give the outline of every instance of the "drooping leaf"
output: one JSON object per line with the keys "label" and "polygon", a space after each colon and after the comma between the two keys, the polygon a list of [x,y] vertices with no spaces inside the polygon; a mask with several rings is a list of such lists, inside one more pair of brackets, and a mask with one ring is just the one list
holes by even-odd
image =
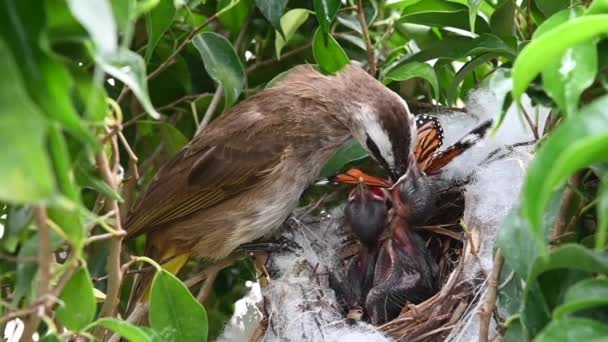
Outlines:
{"label": "drooping leaf", "polygon": [[230,0],[220,0],[217,4],[217,10],[218,12],[222,11],[226,12],[219,16],[219,20],[222,25],[228,29],[233,32],[239,32],[243,26],[246,22],[251,13],[253,0],[242,0],[238,1]]}
{"label": "drooping leaf", "polygon": [[554,14],[569,7],[571,3],[570,0],[535,0],[536,5],[541,12],[548,18]]}
{"label": "drooping leaf", "polygon": [[608,1],[604,0],[594,0],[589,6],[586,13],[587,15],[594,14],[608,14]]}
{"label": "drooping leaf", "polygon": [[165,270],[160,270],[155,276],[152,284],[149,316],[151,327],[162,336],[163,341],[197,341],[206,342],[208,331],[206,311],[198,302],[181,281]]}
{"label": "drooping leaf", "polygon": [[112,331],[117,333],[128,341],[131,342],[152,342],[153,340],[143,329],[130,323],[126,321],[121,320],[112,318],[101,318],[94,322],[88,326],[87,331],[94,327],[100,326],[108,329]]}
{"label": "drooping leaf", "polygon": [[503,0],[497,7],[493,13],[490,18],[490,25],[492,33],[500,37],[513,36],[515,32],[515,13],[517,6],[514,0]]}
{"label": "drooping leaf", "polygon": [[602,14],[600,15],[592,15],[575,18],[557,27],[537,38],[532,40],[520,53],[513,66],[513,91],[514,97],[517,101],[525,91],[528,85],[549,63],[553,63],[561,58],[568,49],[591,39],[602,33],[608,32],[608,14]]}
{"label": "drooping leaf", "polygon": [[37,106],[29,97],[25,89],[23,79],[19,73],[19,69],[8,47],[2,39],[0,39],[0,63],[3,75],[0,85],[0,146],[6,146],[0,156],[0,200],[15,203],[19,203],[41,201],[48,198],[55,191],[55,183],[51,172],[49,159],[45,147],[45,141],[48,124]]}
{"label": "drooping leaf", "polygon": [[[567,50],[559,60],[553,61],[546,66],[542,72],[543,84],[546,91],[556,102],[566,115],[572,115],[576,110],[578,106],[579,98],[583,91],[594,82],[598,66],[596,44],[592,41],[588,41],[577,45]],[[566,22],[583,14],[584,11],[582,7],[574,7],[555,14],[544,22],[535,32],[534,38],[539,37],[556,27]]]}
{"label": "drooping leaf", "polygon": [[235,103],[242,91],[245,81],[245,74],[243,66],[233,47],[227,39],[217,33],[209,32],[196,35],[193,40],[193,43],[198,50],[204,63],[206,71],[213,80],[223,87],[225,100],[225,110]]}
{"label": "drooping leaf", "polygon": [[256,4],[260,11],[263,15],[271,24],[275,29],[281,32],[280,19],[286,7],[288,0],[255,0]]}
{"label": "drooping leaf", "polygon": [[275,47],[277,59],[280,59],[281,52],[283,48],[292,37],[300,26],[305,23],[308,18],[310,12],[305,9],[294,9],[285,13],[281,19],[281,26],[284,33],[284,38],[277,30],[275,37]]}
{"label": "drooping leaf", "polygon": [[162,36],[171,25],[175,16],[176,11],[173,0],[160,0],[157,6],[155,7],[145,16],[146,20],[146,28],[148,36],[148,42],[145,54],[145,61],[149,62],[155,48]]}
{"label": "drooping leaf", "polygon": [[119,80],[129,87],[135,96],[137,97],[145,111],[152,117],[156,119],[160,119],[160,115],[155,109],[149,97],[146,76],[146,69],[144,59],[138,54],[125,48],[121,48],[114,54],[105,56],[95,55],[96,61],[105,72]]}
{"label": "drooping leaf", "polygon": [[466,0],[468,1],[469,13],[469,18],[470,28],[471,32],[475,33],[475,24],[479,7],[483,1],[484,0]]}
{"label": "drooping leaf", "polygon": [[582,310],[595,307],[604,306],[608,306],[608,279],[586,279],[570,287],[566,293],[562,304],[555,309],[553,315],[554,319],[560,319],[569,314]]}
{"label": "drooping leaf", "polygon": [[78,331],[84,328],[94,319],[96,310],[96,302],[93,290],[93,285],[90,276],[86,267],[82,267],[74,273],[71,278],[65,286],[60,296],[60,299],[62,303],[56,311],[56,315],[59,322],[72,331]]}
{"label": "drooping leaf", "polygon": [[95,45],[101,54],[111,54],[115,52],[117,48],[117,32],[111,5],[108,0],[91,0],[87,1],[73,0],[68,0],[68,4],[74,16],[89,33]]}
{"label": "drooping leaf", "polygon": [[421,78],[426,80],[432,87],[435,99],[439,97],[439,87],[436,75],[434,69],[429,64],[417,62],[410,62],[410,63],[400,66],[394,69],[388,71],[384,77],[385,83],[389,83],[386,81],[404,81],[413,78]]}
{"label": "drooping leaf", "polygon": [[334,74],[351,62],[342,48],[334,38],[330,35],[325,36],[319,28],[315,33],[313,40],[313,54],[317,63],[323,72],[329,74]]}
{"label": "drooping leaf", "polygon": [[353,140],[341,148],[324,167],[321,172],[321,177],[328,177],[336,175],[339,172],[349,163],[366,158],[368,155],[368,153],[357,141]]}
{"label": "drooping leaf", "polygon": [[608,160],[608,96],[604,96],[579,111],[577,120],[568,120],[558,127],[540,148],[537,153],[528,170],[528,175],[523,189],[524,197],[522,203],[522,211],[531,224],[532,230],[537,237],[542,236],[542,227],[541,220],[544,211],[554,190],[564,184],[567,178],[577,170],[595,162]]}
{"label": "drooping leaf", "polygon": [[534,340],[534,342],[559,342],[582,341],[600,341],[608,338],[608,325],[600,323],[599,321],[581,318],[564,318],[566,319],[552,321]]}
{"label": "drooping leaf", "polygon": [[[402,15],[399,21],[403,23],[408,23],[431,26],[442,27],[451,27],[469,31],[470,26],[469,15],[469,10],[466,6],[451,2],[439,0],[424,0],[407,7],[403,10]],[[477,15],[474,21],[476,34],[489,32],[489,24],[481,17]]]}
{"label": "drooping leaf", "polygon": [[332,22],[336,15],[341,3],[340,0],[314,0],[314,6],[315,12],[321,28],[324,34],[328,34],[330,26]]}

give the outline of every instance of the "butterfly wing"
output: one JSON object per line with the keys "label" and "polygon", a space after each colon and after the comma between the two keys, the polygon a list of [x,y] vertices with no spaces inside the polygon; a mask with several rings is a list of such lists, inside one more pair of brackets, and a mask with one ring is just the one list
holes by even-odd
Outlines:
{"label": "butterfly wing", "polygon": [[416,160],[421,169],[424,170],[431,161],[434,155],[443,144],[444,134],[440,123],[437,117],[425,114],[416,116],[416,124],[418,128],[417,133],[417,143],[414,152]]}
{"label": "butterfly wing", "polygon": [[345,184],[356,184],[363,183],[370,186],[379,187],[390,187],[391,185],[389,182],[380,178],[369,175],[360,170],[355,168],[351,168],[345,173],[339,174],[334,177],[335,181]]}
{"label": "butterfly wing", "polygon": [[456,143],[445,150],[433,153],[428,162],[422,169],[427,174],[432,174],[437,172],[455,158],[463,153],[482,139],[492,125],[493,120],[489,119],[472,130]]}

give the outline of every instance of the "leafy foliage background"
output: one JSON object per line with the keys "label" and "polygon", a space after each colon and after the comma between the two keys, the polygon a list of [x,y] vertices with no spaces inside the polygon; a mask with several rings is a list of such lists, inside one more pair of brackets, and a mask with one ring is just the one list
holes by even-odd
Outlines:
{"label": "leafy foliage background", "polygon": [[[138,327],[125,321],[123,314],[137,266],[159,267],[143,257],[143,239],[122,243],[121,217],[161,165],[175,154],[195,133],[228,108],[265,87],[295,64],[316,63],[324,73],[338,72],[348,61],[358,61],[407,100],[414,112],[445,106],[461,106],[469,90],[500,77],[512,78],[512,90],[504,99],[503,110],[519,102],[523,94],[552,109],[547,130],[538,133],[538,151],[529,171],[521,203],[502,227],[497,249],[505,263],[500,276],[516,279],[498,291],[498,304],[511,315],[502,326],[505,340],[570,340],[608,336],[606,321],[608,212],[608,98],[606,94],[608,63],[608,2],[567,0],[380,0],[376,1],[232,0],[5,0],[0,3],[0,61],[4,75],[0,80],[0,221],[2,228],[0,247],[1,328],[16,317],[24,321],[24,341],[37,331],[44,341],[68,340],[76,336],[101,339],[106,328],[132,341],[170,340],[197,341],[216,338],[233,310],[233,303],[246,292],[245,281],[256,279],[252,263],[243,261],[221,272],[202,308],[179,279],[189,279],[205,266],[194,262],[176,277],[159,270],[152,291],[149,328]],[[349,163],[366,158],[364,150],[351,143],[328,164],[323,175],[333,174]],[[520,113],[534,131],[538,125],[528,113]]]}

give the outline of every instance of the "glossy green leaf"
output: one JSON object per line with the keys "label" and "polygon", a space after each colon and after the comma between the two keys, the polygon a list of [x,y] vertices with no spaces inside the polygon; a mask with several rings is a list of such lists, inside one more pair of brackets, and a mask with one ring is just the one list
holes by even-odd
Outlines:
{"label": "glossy green leaf", "polygon": [[595,250],[600,251],[605,250],[607,246],[608,236],[608,176],[604,176],[598,194],[597,213],[598,221],[597,230],[595,236],[596,239],[595,244]]}
{"label": "glossy green leaf", "polygon": [[528,282],[532,282],[541,274],[550,270],[564,268],[579,270],[596,273],[608,274],[608,255],[588,249],[578,244],[568,243],[561,246],[553,250],[547,255],[538,257],[530,270],[528,278]]}
{"label": "glossy green leaf", "polygon": [[535,0],[536,5],[538,8],[547,18],[560,11],[568,8],[571,4],[571,0]]}
{"label": "glossy green leaf", "polygon": [[288,0],[255,0],[257,6],[262,14],[271,24],[275,29],[281,32],[280,21],[287,4]]}
{"label": "glossy green leaf", "polygon": [[[408,23],[431,26],[444,27],[451,27],[466,30],[470,30],[469,10],[466,6],[455,3],[439,0],[425,0],[406,7],[403,11],[402,16],[399,21],[403,23]],[[489,32],[489,25],[483,18],[477,15],[474,21],[475,33],[485,33]]]}
{"label": "glossy green leaf", "polygon": [[4,237],[17,234],[23,230],[32,219],[32,206],[9,205],[5,224],[5,233]]}
{"label": "glossy green leaf", "polygon": [[165,270],[160,270],[155,276],[152,285],[149,318],[151,327],[162,336],[163,341],[197,341],[206,342],[208,333],[207,315],[205,310],[192,295],[181,281]]}
{"label": "glossy green leaf", "polygon": [[580,111],[576,120],[568,120],[558,127],[539,149],[528,170],[528,174],[523,190],[524,196],[522,204],[522,209],[525,216],[530,222],[534,233],[537,237],[542,235],[541,228],[541,220],[543,213],[554,190],[563,185],[567,178],[577,170],[596,162],[608,160],[608,96],[604,96],[585,107]]}
{"label": "glossy green leaf", "polygon": [[448,98],[455,99],[460,83],[464,81],[466,77],[476,70],[479,66],[501,56],[497,53],[488,53],[479,56],[472,59],[463,66],[456,74],[454,80],[449,89]]}
{"label": "glossy green leaf", "polygon": [[240,31],[243,26],[247,21],[247,18],[250,16],[253,6],[252,7],[253,0],[242,0],[238,1],[230,0],[220,0],[217,4],[217,12],[221,11],[226,12],[219,16],[220,23],[231,31],[236,33]]}
{"label": "glossy green leaf", "polygon": [[[596,44],[592,41],[588,41],[577,45],[567,50],[559,60],[553,61],[547,65],[542,72],[543,84],[546,91],[556,102],[566,115],[572,115],[578,107],[579,98],[583,91],[587,88],[594,82],[598,66]],[[575,7],[557,13],[543,23],[536,31],[534,37],[540,37],[556,27],[566,22],[583,14],[583,7]]]}
{"label": "glossy green leaf", "polygon": [[111,5],[108,0],[90,0],[86,1],[76,0],[67,0],[68,4],[73,15],[89,33],[95,45],[100,53],[105,54],[113,54],[117,48],[117,32]]}
{"label": "glossy green leaf", "polygon": [[385,83],[392,81],[403,81],[414,78],[421,78],[426,80],[432,87],[435,99],[439,97],[439,87],[436,75],[434,69],[429,64],[417,62],[412,62],[407,64],[400,66],[387,72],[387,73],[384,77]]}
{"label": "glossy green leaf", "polygon": [[348,164],[355,161],[363,159],[368,157],[368,153],[356,140],[352,140],[341,148],[324,167],[321,172],[321,177],[329,177],[333,176],[337,174]]}
{"label": "glossy green leaf", "polygon": [[555,319],[560,319],[569,314],[579,311],[595,307],[604,306],[608,306],[608,279],[588,279],[577,283],[569,288],[563,300],[563,303],[555,309],[553,315]]}
{"label": "glossy green leaf", "polygon": [[145,61],[149,61],[155,48],[162,36],[172,24],[176,11],[173,0],[160,0],[157,6],[152,9],[145,17],[146,19],[146,28],[148,36],[148,42],[145,54]]}
{"label": "glossy green leaf", "polygon": [[75,272],[65,286],[60,296],[61,303],[56,312],[57,320],[67,328],[73,331],[78,331],[84,328],[94,319],[96,311],[96,302],[93,290],[93,285],[90,276],[86,267],[82,267]]}
{"label": "glossy green leaf", "polygon": [[520,53],[513,66],[513,91],[514,97],[517,101],[525,91],[528,85],[549,63],[553,63],[561,58],[568,49],[591,39],[603,33],[608,32],[608,14],[596,15],[585,16],[573,19],[559,26],[537,38],[532,40]]}
{"label": "glossy green leaf", "polygon": [[94,327],[100,326],[108,329],[112,331],[117,333],[128,341],[131,342],[149,342],[153,341],[151,337],[141,328],[125,321],[117,319],[111,318],[102,318],[89,325],[88,330]]}
{"label": "glossy green leaf", "polygon": [[515,14],[517,6],[514,0],[503,0],[492,14],[490,18],[490,25],[492,33],[498,36],[504,37],[505,36],[513,36],[515,33]]}
{"label": "glossy green leaf", "polygon": [[280,59],[282,49],[293,36],[297,30],[308,18],[310,12],[305,9],[294,9],[285,13],[281,19],[281,26],[284,34],[284,38],[277,30],[275,37],[275,47],[277,58]]}
{"label": "glossy green leaf", "polygon": [[483,1],[484,0],[466,0],[468,1],[469,13],[469,18],[470,28],[471,32],[475,33],[475,24],[479,7]]}
{"label": "glossy green leaf", "polygon": [[152,117],[156,119],[160,119],[160,115],[155,109],[149,97],[146,76],[146,67],[143,59],[138,53],[122,48],[114,54],[105,56],[97,55],[95,57],[96,61],[105,72],[119,80],[129,87],[135,96],[137,97],[145,111]]}
{"label": "glossy green leaf", "polygon": [[552,321],[534,340],[534,342],[560,342],[583,341],[589,341],[593,339],[597,339],[596,341],[606,340],[608,337],[608,325],[599,322],[594,320],[579,318],[568,318],[560,320]]}
{"label": "glossy green leaf", "polygon": [[537,245],[527,222],[521,218],[517,210],[513,209],[505,219],[498,232],[497,242],[497,246],[502,249],[506,264],[512,269],[521,277],[526,277],[534,261],[540,253],[539,249]]}
{"label": "glossy green leaf", "polygon": [[323,72],[329,74],[334,74],[350,63],[350,60],[342,48],[334,38],[330,35],[325,36],[319,28],[315,33],[313,40],[313,54],[317,63]]}
{"label": "glossy green leaf", "polygon": [[[31,11],[40,5],[39,1],[30,0],[0,2],[0,17],[12,19],[0,21],[0,32],[18,64],[27,90],[31,99],[37,104],[40,111],[51,120],[61,123],[63,127],[84,143],[95,146],[97,141],[88,128],[81,120],[71,101],[73,83],[73,79],[63,63],[58,60],[48,49],[48,44],[39,44],[44,40],[42,36],[46,19],[44,11]],[[21,32],[21,34],[13,34],[13,32]]]}
{"label": "glossy green leaf", "polygon": [[340,6],[341,2],[340,0],[314,0],[314,7],[316,15],[323,33],[328,34],[332,22],[335,17]]}
{"label": "glossy green leaf", "polygon": [[48,198],[54,192],[55,186],[46,149],[46,140],[47,123],[39,109],[28,96],[16,62],[11,54],[7,45],[0,38],[0,64],[3,71],[3,76],[0,82],[0,146],[11,147],[4,148],[0,156],[0,200],[8,202],[19,203],[41,201]]}
{"label": "glossy green leaf", "polygon": [[245,74],[243,66],[233,47],[227,39],[216,33],[209,32],[196,35],[193,40],[193,43],[198,50],[204,63],[206,71],[213,80],[223,87],[225,100],[225,110],[234,104],[241,93],[245,83]]}
{"label": "glossy green leaf", "polygon": [[596,14],[608,14],[608,0],[594,0],[589,6],[586,13],[587,15]]}

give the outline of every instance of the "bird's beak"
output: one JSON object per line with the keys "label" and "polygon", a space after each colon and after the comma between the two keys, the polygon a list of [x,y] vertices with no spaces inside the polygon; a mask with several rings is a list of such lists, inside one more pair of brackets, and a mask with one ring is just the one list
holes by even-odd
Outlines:
{"label": "bird's beak", "polygon": [[413,169],[418,167],[416,160],[413,154],[410,154],[409,158],[409,162],[407,167],[405,170],[401,170],[401,172],[391,172],[391,177],[394,181],[393,185],[389,188],[389,190],[393,190],[395,188],[408,177],[410,177],[412,173]]}

